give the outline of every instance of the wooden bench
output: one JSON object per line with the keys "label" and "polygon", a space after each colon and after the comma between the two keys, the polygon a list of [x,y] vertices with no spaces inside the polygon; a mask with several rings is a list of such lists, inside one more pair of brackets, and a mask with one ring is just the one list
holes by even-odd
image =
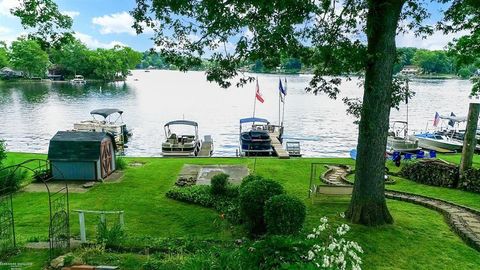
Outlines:
{"label": "wooden bench", "polygon": [[314,197],[321,195],[352,195],[353,189],[353,185],[313,185],[311,190],[310,188],[310,196],[312,200],[312,205],[314,202]]}

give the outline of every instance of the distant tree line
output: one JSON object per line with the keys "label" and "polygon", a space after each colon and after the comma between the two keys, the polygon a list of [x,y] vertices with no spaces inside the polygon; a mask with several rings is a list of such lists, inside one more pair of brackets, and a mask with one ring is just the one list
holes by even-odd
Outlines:
{"label": "distant tree line", "polygon": [[88,78],[109,81],[120,79],[124,79],[128,74],[129,70],[135,68],[140,62],[142,58],[142,54],[128,47],[120,46],[116,46],[111,49],[104,49],[100,48],[93,50],[88,48],[77,39],[72,38],[55,47],[42,48],[42,44],[35,39],[25,38],[19,38],[8,47],[4,42],[0,44],[0,68],[9,67],[16,71],[21,71],[24,77],[28,78],[37,77],[44,78],[47,74],[63,76],[67,78],[77,75],[82,75]]}
{"label": "distant tree line", "polygon": [[476,60],[466,64],[462,62],[459,55],[455,54],[453,50],[430,50],[407,47],[408,48],[397,48],[397,62],[394,67],[394,72],[397,73],[401,71],[404,66],[413,65],[419,68],[422,74],[454,74],[464,78],[469,78],[474,75],[480,67],[480,55]]}
{"label": "distant tree line", "polygon": [[[416,66],[421,74],[433,75],[448,74],[457,75],[463,78],[468,78],[474,75],[480,68],[480,57],[475,61],[471,61],[466,64],[453,50],[435,50],[419,49],[411,47],[397,48],[397,61],[394,67],[394,73],[398,73],[406,66]],[[282,57],[279,64],[276,68],[267,68],[263,60],[259,60],[244,63],[244,70],[256,73],[296,73],[303,72],[307,73],[312,71],[313,67],[308,64],[302,63],[300,59],[293,57]],[[178,69],[178,67],[167,63],[166,59],[156,52],[147,51],[143,53],[141,63],[136,67],[142,69],[150,68],[163,69]],[[198,70],[205,70],[210,62],[206,59],[195,68]]]}

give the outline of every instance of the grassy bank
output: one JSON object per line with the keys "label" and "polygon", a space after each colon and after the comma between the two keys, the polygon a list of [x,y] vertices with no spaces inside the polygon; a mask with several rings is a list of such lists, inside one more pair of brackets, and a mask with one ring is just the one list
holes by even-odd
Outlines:
{"label": "grassy bank", "polygon": [[[101,210],[124,210],[127,234],[135,236],[171,237],[204,239],[218,239],[230,241],[245,235],[241,227],[231,225],[212,210],[167,199],[164,195],[173,185],[179,172],[184,164],[244,164],[260,175],[277,180],[284,186],[288,193],[302,199],[307,206],[307,218],[304,231],[308,231],[319,224],[319,219],[323,216],[331,216],[335,222],[341,222],[337,214],[346,210],[350,199],[348,196],[327,196],[320,198],[314,206],[307,197],[309,188],[310,166],[311,162],[328,162],[354,165],[354,161],[349,159],[296,159],[284,160],[269,158],[250,159],[242,158],[187,159],[139,158],[126,158],[127,162],[137,161],[145,163],[142,167],[128,167],[120,183],[99,184],[86,193],[72,193],[70,197],[70,209]],[[395,220],[395,224],[373,228],[352,224],[352,238],[361,244],[365,251],[363,269],[476,269],[480,260],[480,253],[467,246],[446,224],[441,214],[423,207],[403,202],[388,200],[388,206]],[[16,229],[19,240],[24,243],[33,239],[47,239],[48,231],[48,201],[45,193],[31,193],[19,192],[14,198]],[[440,196],[478,207],[480,195],[457,191],[453,193],[441,188],[425,186],[400,180],[397,187],[427,193],[431,196]],[[10,261],[29,261],[41,265],[45,259],[44,252],[27,251]],[[7,163],[15,163],[31,158],[45,158],[44,155],[9,153]],[[71,231],[74,236],[79,236],[78,217],[72,212],[71,217]],[[88,237],[93,237],[93,225],[91,225]],[[87,222],[93,221],[95,217],[87,216]]]}

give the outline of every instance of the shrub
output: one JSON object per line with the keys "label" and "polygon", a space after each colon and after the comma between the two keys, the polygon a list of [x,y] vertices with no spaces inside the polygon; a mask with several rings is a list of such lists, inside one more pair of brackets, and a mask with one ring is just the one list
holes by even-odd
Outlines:
{"label": "shrub", "polygon": [[447,187],[457,187],[459,178],[459,171],[457,166],[437,160],[424,160],[422,161],[414,162],[406,164],[405,165],[400,172],[402,176],[416,182],[429,185]]}
{"label": "shrub", "polygon": [[265,232],[266,228],[264,220],[264,210],[265,202],[273,196],[283,194],[284,190],[280,184],[272,180],[254,180],[247,183],[242,187],[240,189],[239,200],[240,198],[240,210],[247,227],[252,234],[261,234]]}
{"label": "shrub", "polygon": [[28,174],[28,171],[20,168],[16,169],[14,168],[11,169],[6,169],[8,170],[2,174],[4,175],[0,175],[0,194],[3,193],[10,192],[14,192],[20,189],[23,181],[27,178]]}
{"label": "shrub", "polygon": [[100,221],[97,226],[97,239],[96,237],[97,242],[103,244],[107,247],[115,247],[120,245],[125,236],[125,233],[123,227],[120,223],[117,222],[113,224],[110,228],[108,227],[106,222]]}
{"label": "shrub", "polygon": [[458,187],[464,190],[480,193],[480,169],[476,169],[472,168],[465,171],[463,175],[460,178]]}
{"label": "shrub", "polygon": [[261,176],[253,174],[251,174],[243,178],[240,186],[242,187],[246,185],[246,184],[255,180],[264,180],[266,179]]}
{"label": "shrub", "polygon": [[216,195],[222,194],[226,193],[227,189],[229,175],[222,173],[220,174],[218,174],[212,177],[211,182],[211,192]]}
{"label": "shrub", "polygon": [[300,231],[304,222],[306,215],[306,208],[303,202],[297,198],[283,194],[271,197],[265,204],[265,211],[264,216],[267,232],[273,234],[293,234]]}
{"label": "shrub", "polygon": [[124,158],[120,157],[116,157],[116,169],[119,170],[123,170],[127,168],[127,163]]}
{"label": "shrub", "polygon": [[213,194],[211,191],[211,187],[203,185],[199,185],[197,186],[192,186],[180,188],[176,187],[168,191],[166,195],[167,197],[175,200],[199,205],[217,210],[228,220],[233,223],[237,224],[241,222],[238,198],[239,198],[239,186],[227,185],[224,194]]}
{"label": "shrub", "polygon": [[4,141],[2,140],[0,140],[0,167],[2,166],[2,162],[6,159],[6,146]]}
{"label": "shrub", "polygon": [[237,259],[241,267],[240,269],[260,269],[264,270],[275,269],[305,269],[305,262],[303,258],[304,254],[308,252],[309,247],[307,242],[302,239],[289,236],[283,236],[271,235],[273,236],[268,236],[261,240],[256,241],[251,245],[246,245],[240,254]]}

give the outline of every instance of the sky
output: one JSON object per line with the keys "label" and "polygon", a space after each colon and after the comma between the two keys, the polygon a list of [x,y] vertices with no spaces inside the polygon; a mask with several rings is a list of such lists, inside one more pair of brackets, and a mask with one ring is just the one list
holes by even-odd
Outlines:
{"label": "sky", "polygon": [[[135,5],[135,0],[56,0],[60,10],[64,13],[72,17],[74,21],[73,29],[77,38],[91,48],[110,48],[117,44],[129,46],[139,51],[144,51],[153,47],[152,34],[151,30],[138,36],[131,27],[133,23],[133,18],[129,15],[129,11],[133,9]],[[0,41],[6,41],[8,45],[19,36],[26,33],[26,30],[22,28],[19,19],[10,14],[9,10],[17,4],[19,0],[0,0]],[[453,38],[461,35],[462,33],[446,36],[439,32],[437,32],[426,39],[415,37],[413,33],[397,36],[397,47],[414,47],[434,50],[443,49]],[[441,12],[442,6],[429,2],[428,8],[432,15],[432,21],[441,18]]]}

